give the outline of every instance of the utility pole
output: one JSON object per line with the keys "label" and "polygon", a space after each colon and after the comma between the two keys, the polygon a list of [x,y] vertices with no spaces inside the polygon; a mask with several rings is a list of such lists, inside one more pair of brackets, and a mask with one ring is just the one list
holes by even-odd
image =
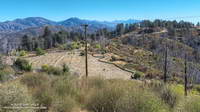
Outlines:
{"label": "utility pole", "polygon": [[84,30],[85,38],[84,36],[85,44],[85,63],[86,75],[86,79],[88,76],[88,54],[87,41],[87,29],[88,25],[87,24],[83,24],[85,25],[81,25],[83,26],[85,31]]}
{"label": "utility pole", "polygon": [[167,46],[168,48],[167,44],[167,42],[165,48],[165,52],[164,65],[164,83],[168,82],[167,81],[167,59],[168,55]]}
{"label": "utility pole", "polygon": [[185,96],[187,96],[187,85],[188,81],[187,72],[187,56],[185,52],[185,86],[184,84],[185,90]]}

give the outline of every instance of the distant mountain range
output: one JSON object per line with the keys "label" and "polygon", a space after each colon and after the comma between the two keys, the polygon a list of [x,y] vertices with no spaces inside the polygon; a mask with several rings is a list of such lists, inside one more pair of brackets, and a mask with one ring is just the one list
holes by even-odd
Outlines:
{"label": "distant mountain range", "polygon": [[28,17],[30,18],[21,19],[17,19],[12,21],[0,22],[0,34],[5,33],[10,33],[17,32],[30,28],[36,27],[51,26],[62,26],[66,28],[80,29],[81,25],[83,24],[87,24],[89,25],[89,29],[90,31],[94,31],[99,29],[106,28],[110,29],[114,28],[117,24],[122,23],[135,23],[140,21],[138,20],[131,20],[133,19],[126,20],[122,20],[114,21],[110,22],[106,21],[101,22],[101,21],[86,20],[77,18],[70,18],[66,20],[58,22],[53,21],[40,17]]}
{"label": "distant mountain range", "polygon": [[63,30],[65,31],[82,32],[83,28],[81,28],[82,23],[83,24],[87,24],[89,25],[88,29],[88,33],[92,33],[99,29],[106,28],[109,30],[113,30],[117,24],[122,23],[126,24],[129,23],[136,23],[141,21],[135,20],[121,20],[109,22],[107,21],[103,21],[87,20],[76,18],[70,18],[66,20],[58,22],[53,21],[40,17],[28,17],[30,18],[21,19],[17,19],[12,21],[0,22],[0,52],[5,52],[8,50],[17,48],[17,47],[20,43],[20,38],[24,36],[25,34],[31,36],[38,36],[43,34],[44,28],[45,26],[49,26],[49,29],[53,32],[57,32]]}

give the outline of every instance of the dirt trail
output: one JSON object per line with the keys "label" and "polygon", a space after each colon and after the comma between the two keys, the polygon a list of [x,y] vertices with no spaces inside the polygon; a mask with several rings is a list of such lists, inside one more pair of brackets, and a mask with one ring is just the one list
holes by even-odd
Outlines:
{"label": "dirt trail", "polygon": [[[74,72],[75,72],[80,75],[83,76],[85,75],[85,57],[83,56],[79,56],[79,54],[78,52],[74,53],[66,52],[59,52],[55,53],[49,53],[43,56],[41,56],[26,58],[34,65],[32,66],[36,69],[40,67],[45,64],[52,65],[58,67],[60,67],[65,63],[69,66],[71,71]],[[89,72],[89,76],[101,76],[107,79],[119,78],[120,79],[130,79],[131,73],[124,71],[114,65],[101,62],[98,61],[98,58],[96,58],[90,55],[88,55],[88,62]]]}

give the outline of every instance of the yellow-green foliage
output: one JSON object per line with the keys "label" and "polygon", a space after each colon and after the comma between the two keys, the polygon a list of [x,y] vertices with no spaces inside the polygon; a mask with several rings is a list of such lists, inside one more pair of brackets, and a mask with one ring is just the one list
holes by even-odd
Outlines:
{"label": "yellow-green foliage", "polygon": [[166,112],[169,110],[168,109],[161,100],[161,99],[153,94],[149,91],[141,88],[137,83],[127,81],[117,80],[109,80],[111,81],[106,81],[106,84],[102,87],[104,88],[99,88],[96,90],[91,91],[90,95],[87,100],[87,104],[86,107],[90,110],[96,112],[132,112],[130,111],[137,112]]}
{"label": "yellow-green foliage", "polygon": [[81,43],[76,42],[72,42],[71,47],[72,45],[72,49],[79,49],[81,47],[80,44]]}
{"label": "yellow-green foliage", "polygon": [[64,75],[64,74],[61,68],[56,67],[47,65],[43,65],[42,67],[42,71],[47,73],[51,75]]}
{"label": "yellow-green foliage", "polygon": [[95,48],[100,49],[101,49],[101,45],[99,44],[95,44]]}
{"label": "yellow-green foliage", "polygon": [[[48,107],[49,111],[56,112],[72,112],[76,108],[83,108],[89,111],[94,112],[155,112],[180,112],[177,110],[185,110],[181,112],[198,112],[199,104],[197,99],[188,99],[186,103],[192,103],[190,108],[184,103],[183,94],[183,86],[170,84],[171,85],[165,85],[159,81],[151,81],[152,83],[145,85],[140,82],[132,80],[123,80],[117,79],[107,80],[101,77],[92,77],[79,79],[75,77],[70,75],[66,76],[52,76],[44,74],[32,74],[26,75],[21,79],[22,84],[28,85],[29,90],[33,97],[36,102],[43,105]],[[193,111],[189,111],[189,109]]]}
{"label": "yellow-green foliage", "polygon": [[27,52],[23,50],[19,52],[19,56],[26,56],[27,54]]}
{"label": "yellow-green foliage", "polygon": [[43,49],[39,48],[37,48],[36,51],[36,55],[40,56],[38,55],[44,55],[45,53],[45,51]]}
{"label": "yellow-green foliage", "polygon": [[31,92],[33,97],[36,102],[37,103],[47,107],[51,110],[48,111],[57,112],[63,111],[66,112],[71,112],[71,110],[75,107],[76,103],[76,97],[78,94],[79,93],[75,85],[76,85],[76,82],[73,82],[73,78],[67,77],[66,76],[54,77],[44,74],[29,74],[22,77],[21,82],[29,87],[29,89]]}

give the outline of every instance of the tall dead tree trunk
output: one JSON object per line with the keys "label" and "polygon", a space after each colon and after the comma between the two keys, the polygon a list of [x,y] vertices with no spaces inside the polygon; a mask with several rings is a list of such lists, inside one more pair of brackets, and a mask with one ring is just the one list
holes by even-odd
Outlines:
{"label": "tall dead tree trunk", "polygon": [[185,91],[185,96],[187,96],[187,85],[188,81],[187,72],[187,55],[185,53],[185,85],[184,83]]}
{"label": "tall dead tree trunk", "polygon": [[168,53],[167,49],[168,47],[166,42],[164,57],[164,83],[168,82],[167,81],[167,63]]}

